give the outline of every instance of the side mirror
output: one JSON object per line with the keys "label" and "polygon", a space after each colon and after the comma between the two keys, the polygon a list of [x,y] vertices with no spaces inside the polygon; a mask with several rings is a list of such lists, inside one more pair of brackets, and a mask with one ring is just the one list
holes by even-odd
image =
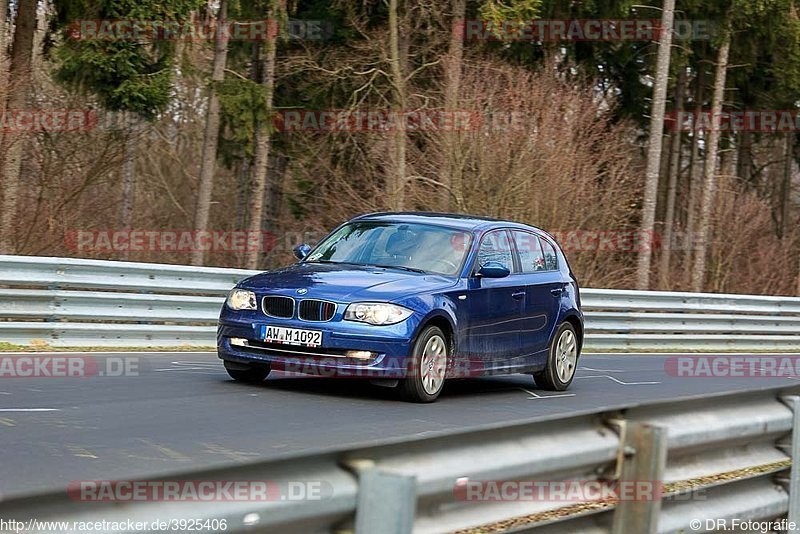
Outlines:
{"label": "side mirror", "polygon": [[312,248],[307,244],[301,244],[293,248],[293,254],[297,259],[302,260],[308,256]]}
{"label": "side mirror", "polygon": [[503,278],[509,276],[510,270],[500,262],[494,261],[488,261],[481,266],[477,273],[478,276],[488,278]]}

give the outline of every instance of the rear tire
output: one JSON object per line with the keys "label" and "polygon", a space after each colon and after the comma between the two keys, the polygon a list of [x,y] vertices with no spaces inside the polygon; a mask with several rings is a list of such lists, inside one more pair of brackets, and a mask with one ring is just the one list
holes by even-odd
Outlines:
{"label": "rear tire", "polygon": [[255,365],[238,363],[225,360],[223,365],[230,377],[236,381],[251,384],[259,384],[263,382],[270,373],[270,369],[269,365]]}
{"label": "rear tire", "polygon": [[441,392],[444,384],[449,355],[449,347],[447,339],[442,330],[434,326],[428,326],[419,335],[414,345],[407,377],[400,382],[400,394],[406,401],[421,403],[427,403],[435,401]]}
{"label": "rear tire", "polygon": [[552,339],[548,351],[548,355],[545,370],[533,374],[534,381],[539,388],[552,391],[564,391],[569,387],[574,377],[579,356],[578,339],[574,328],[569,322],[565,322],[560,325]]}

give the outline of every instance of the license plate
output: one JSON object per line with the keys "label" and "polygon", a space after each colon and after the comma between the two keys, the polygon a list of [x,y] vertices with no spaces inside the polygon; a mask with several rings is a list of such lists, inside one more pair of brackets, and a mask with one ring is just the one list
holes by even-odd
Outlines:
{"label": "license plate", "polygon": [[290,328],[266,325],[261,325],[261,338],[266,342],[311,347],[320,347],[322,340],[322,332],[320,331]]}

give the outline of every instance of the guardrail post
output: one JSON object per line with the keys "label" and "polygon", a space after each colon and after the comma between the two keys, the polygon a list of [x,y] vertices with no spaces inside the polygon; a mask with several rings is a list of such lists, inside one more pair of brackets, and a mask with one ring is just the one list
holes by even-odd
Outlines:
{"label": "guardrail post", "polygon": [[793,420],[790,450],[791,462],[791,466],[789,478],[789,496],[788,521],[788,525],[795,525],[794,529],[789,528],[787,532],[794,533],[800,533],[800,499],[800,396],[791,395],[782,398],[783,402],[789,406],[793,412]]}
{"label": "guardrail post", "polygon": [[625,431],[621,437],[624,454],[624,459],[619,480],[619,498],[613,519],[612,534],[623,534],[632,532],[643,533],[656,533],[661,506],[664,475],[667,451],[667,429],[641,422],[626,421]]}
{"label": "guardrail post", "polygon": [[355,525],[355,534],[371,534],[375,532],[390,534],[408,534],[412,532],[416,509],[416,476],[386,471],[376,467],[372,460],[348,460],[345,464],[358,474],[358,496]]}

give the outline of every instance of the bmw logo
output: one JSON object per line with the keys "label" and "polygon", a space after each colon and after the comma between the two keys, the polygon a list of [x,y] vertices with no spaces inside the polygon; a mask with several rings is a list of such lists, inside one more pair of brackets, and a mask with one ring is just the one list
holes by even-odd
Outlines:
{"label": "bmw logo", "polygon": [[307,293],[308,290],[305,288],[301,288],[296,290],[297,294],[303,295]]}

